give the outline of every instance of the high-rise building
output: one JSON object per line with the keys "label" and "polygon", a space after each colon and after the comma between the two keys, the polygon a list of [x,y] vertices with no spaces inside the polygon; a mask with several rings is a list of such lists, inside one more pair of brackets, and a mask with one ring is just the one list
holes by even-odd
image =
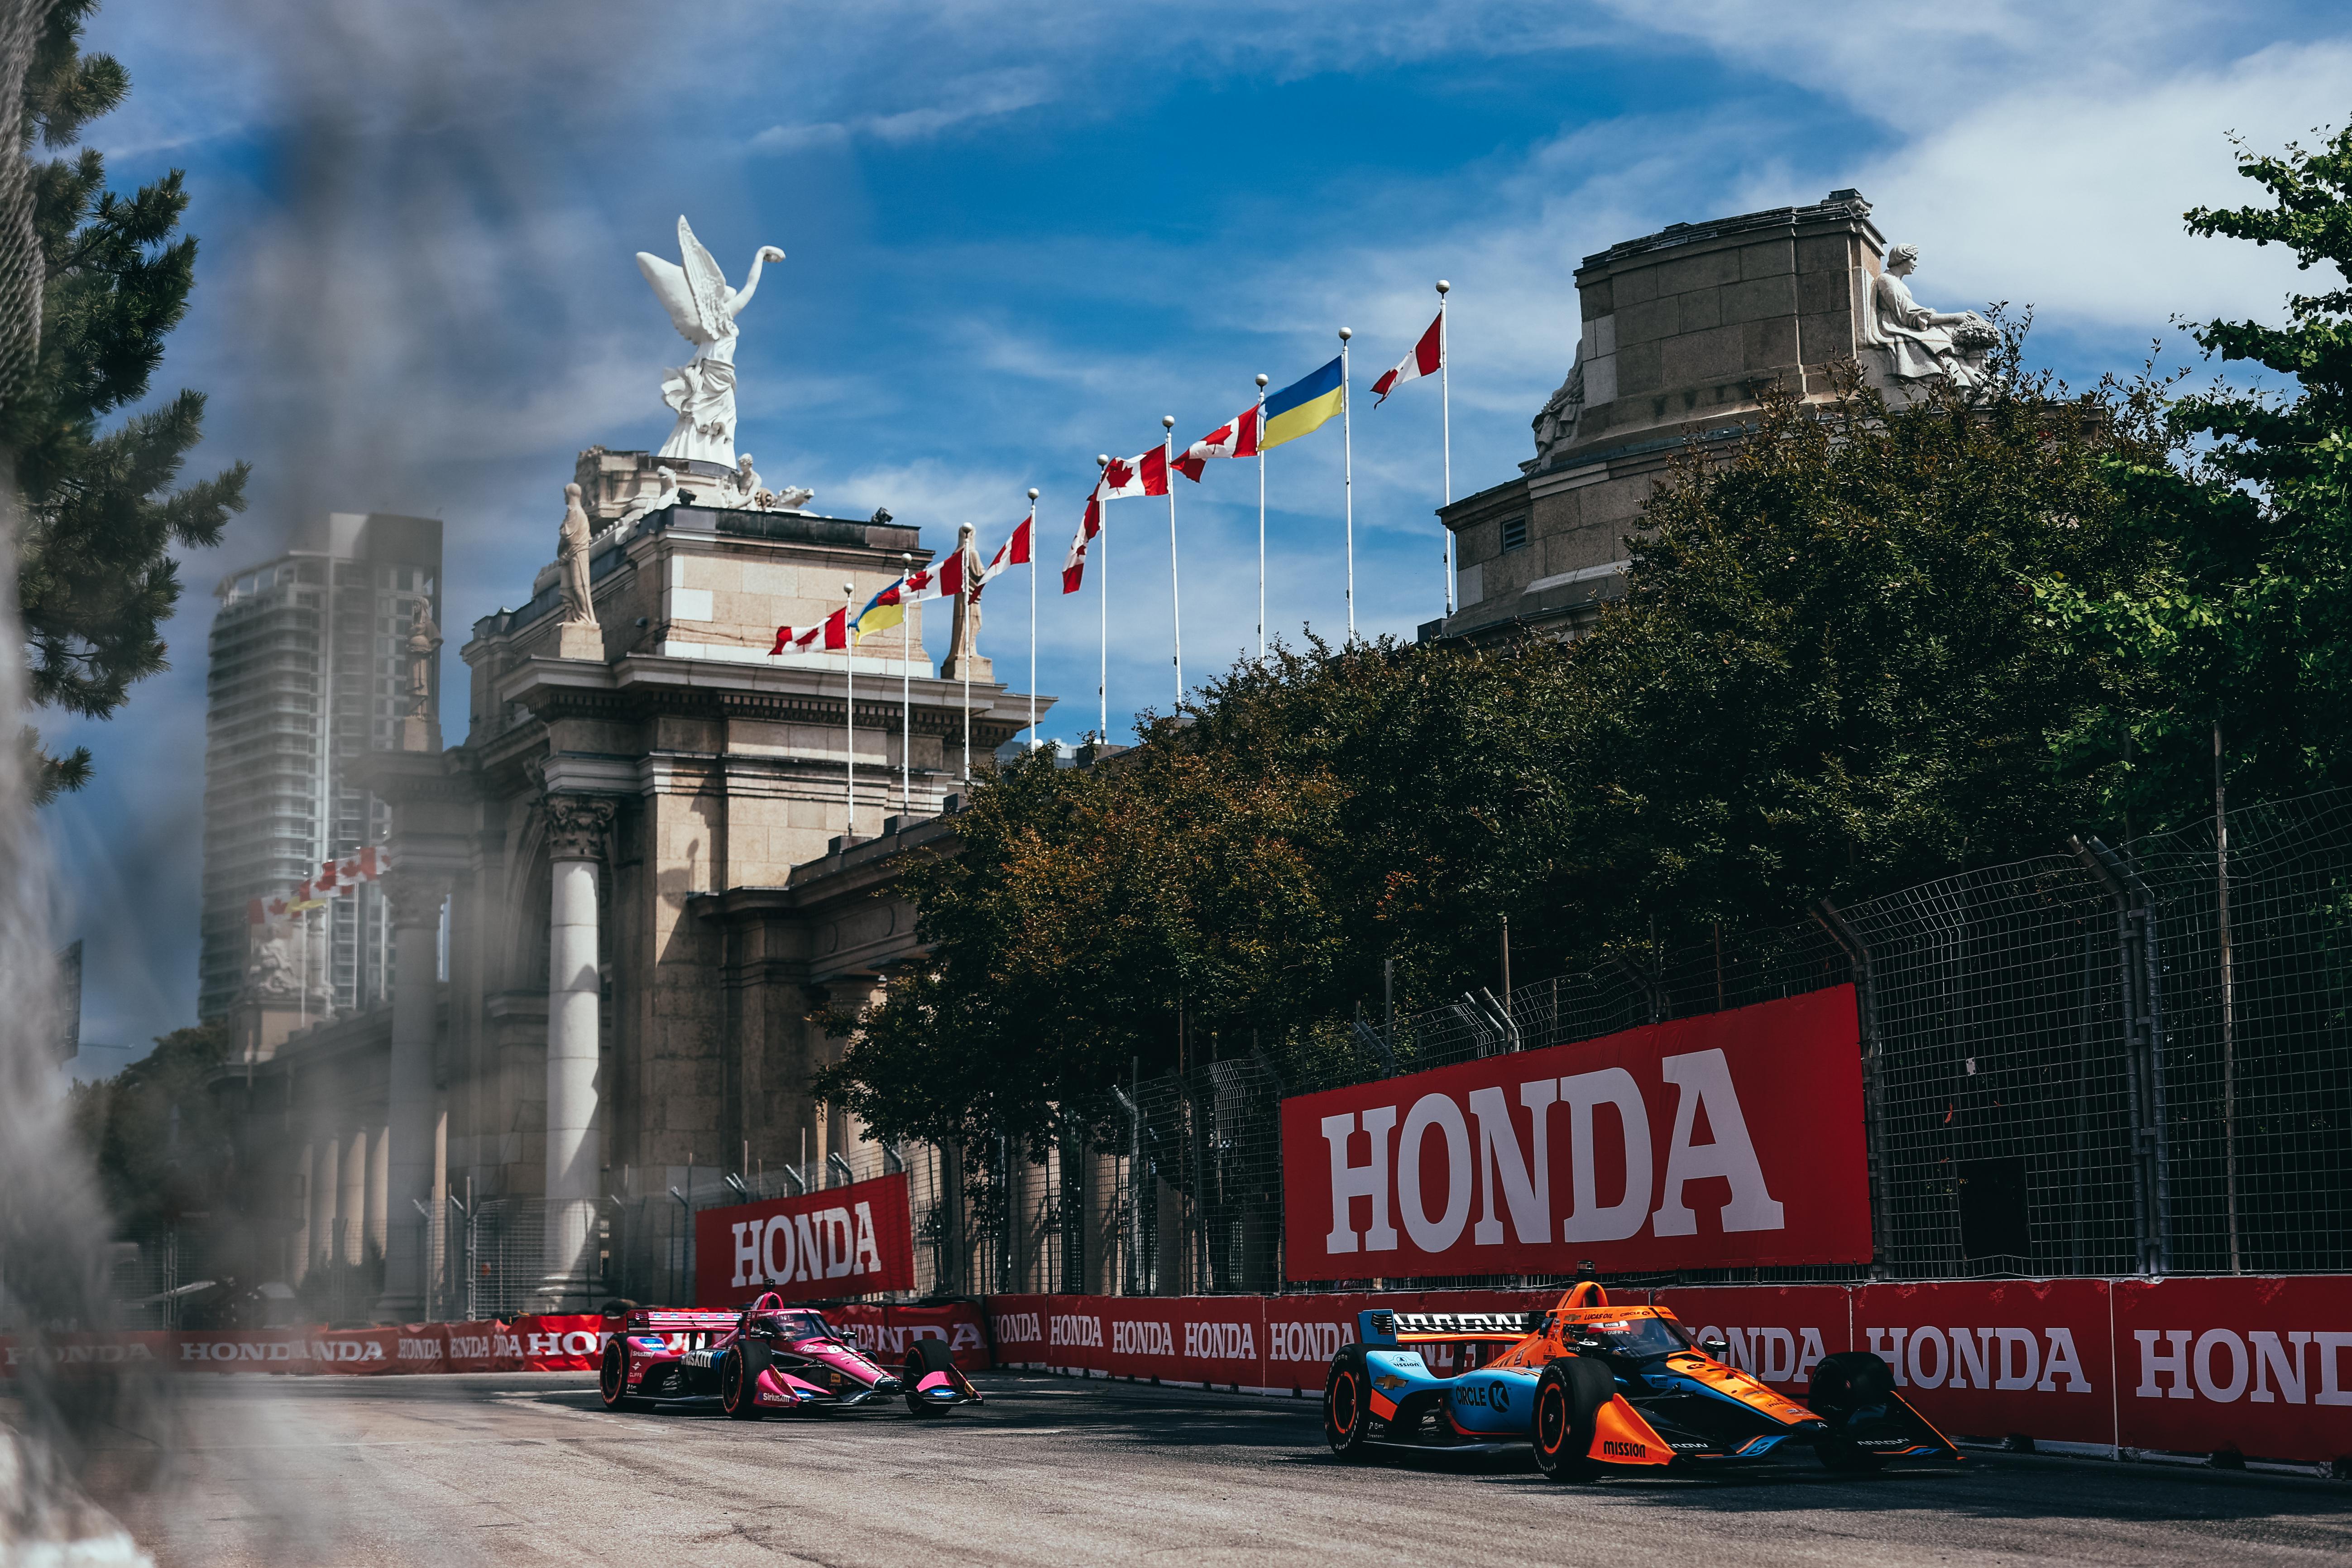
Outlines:
{"label": "high-rise building", "polygon": [[[248,900],[282,895],[328,860],[383,841],[385,808],[353,780],[354,766],[370,750],[391,749],[409,689],[404,646],[417,605],[429,603],[438,623],[442,525],[439,521],[387,514],[333,513],[283,554],[223,579],[215,592],[220,605],[210,634],[199,1016],[225,1015],[238,994],[248,956]],[[303,918],[312,924],[304,961],[319,967],[310,979],[339,1014],[373,1005],[389,996],[390,940],[379,889],[368,886]]]}

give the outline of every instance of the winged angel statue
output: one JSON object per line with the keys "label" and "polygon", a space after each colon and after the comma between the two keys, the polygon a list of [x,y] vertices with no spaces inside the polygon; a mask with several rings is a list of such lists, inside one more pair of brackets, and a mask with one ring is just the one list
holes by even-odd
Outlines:
{"label": "winged angel statue", "polygon": [[635,259],[677,330],[696,350],[687,364],[665,372],[663,399],[677,415],[677,422],[658,454],[662,458],[698,459],[734,468],[736,413],[734,353],[738,337],[735,317],[756,293],[764,263],[786,259],[782,249],[764,245],[756,253],[741,289],[730,289],[716,260],[680,216],[677,229],[682,267],[644,251]]}

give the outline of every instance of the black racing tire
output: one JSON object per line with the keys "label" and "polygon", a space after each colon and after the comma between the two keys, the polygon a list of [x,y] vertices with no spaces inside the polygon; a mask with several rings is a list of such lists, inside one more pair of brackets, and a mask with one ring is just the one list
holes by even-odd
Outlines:
{"label": "black racing tire", "polygon": [[599,1394],[604,1407],[610,1411],[622,1411],[627,1405],[627,1360],[624,1336],[616,1332],[608,1342],[600,1365],[599,1375]]}
{"label": "black racing tire", "polygon": [[[755,1421],[762,1418],[764,1412],[756,1398],[758,1372],[765,1370],[765,1346],[739,1346],[727,1354],[720,1368],[719,1389],[721,1406],[727,1415],[735,1419]],[[751,1365],[746,1350],[757,1351],[757,1366]]]}
{"label": "black racing tire", "polygon": [[935,1372],[955,1372],[952,1352],[944,1341],[926,1337],[914,1341],[910,1346],[903,1379],[903,1395],[908,1412],[917,1417],[930,1418],[945,1415],[951,1406],[939,1405],[921,1397],[919,1388],[922,1379]]}
{"label": "black racing tire", "polygon": [[1324,1436],[1333,1453],[1344,1460],[1361,1461],[1369,1458],[1371,1384],[1367,1357],[1362,1345],[1352,1343],[1342,1346],[1334,1357],[1328,1373],[1322,1410]]}
{"label": "black racing tire", "polygon": [[1601,1472],[1588,1456],[1597,1432],[1598,1411],[1615,1395],[1615,1380],[1604,1363],[1580,1356],[1565,1356],[1550,1362],[1540,1375],[1536,1392],[1531,1439],[1538,1468],[1546,1478],[1561,1482],[1591,1480]]}
{"label": "black racing tire", "polygon": [[1815,1441],[1815,1452],[1826,1468],[1842,1473],[1866,1473],[1879,1469],[1885,1461],[1878,1456],[1859,1449],[1843,1436],[1845,1424],[1859,1408],[1881,1403],[1894,1394],[1894,1371],[1882,1357],[1868,1352],[1847,1352],[1826,1356],[1817,1364],[1809,1386],[1806,1405],[1831,1426],[1831,1434]]}

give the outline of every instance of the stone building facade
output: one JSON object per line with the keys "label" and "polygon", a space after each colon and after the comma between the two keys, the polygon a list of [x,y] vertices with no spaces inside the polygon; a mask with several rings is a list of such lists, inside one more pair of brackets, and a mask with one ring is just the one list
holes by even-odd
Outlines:
{"label": "stone building facade", "polygon": [[1575,362],[1565,383],[1535,419],[1537,452],[1517,476],[1448,505],[1439,514],[1455,540],[1456,610],[1422,626],[1422,637],[1496,637],[1525,630],[1564,636],[1624,588],[1625,536],[1635,529],[1640,509],[1678,456],[1734,444],[1753,429],[1761,389],[1776,384],[1816,400],[1828,395],[1827,367],[1843,358],[1858,361],[1871,383],[1901,396],[1872,331],[1873,289],[1886,249],[1865,199],[1853,189],[1833,192],[1821,203],[1671,226],[1586,258],[1574,275],[1582,323]]}
{"label": "stone building facade", "polygon": [[946,837],[969,755],[984,757],[1028,724],[1032,700],[974,670],[934,669],[923,654],[919,613],[846,654],[770,655],[779,625],[811,625],[931,558],[915,527],[778,510],[719,510],[679,502],[643,512],[642,456],[594,450],[582,458],[597,522],[589,567],[597,626],[563,626],[554,572],[542,573],[527,605],[482,618],[460,651],[471,675],[469,731],[459,745],[375,753],[362,776],[391,811],[389,900],[396,951],[391,1002],[307,1027],[250,999],[233,1015],[238,1051],[218,1087],[242,1111],[257,1275],[296,1279],[322,1260],[383,1257],[383,1321],[420,1316],[453,1194],[544,1202],[543,1310],[590,1309],[602,1301],[598,1217],[625,1187],[656,1193],[715,1168],[827,1167],[866,1146],[861,1128],[811,1101],[809,1076],[838,1048],[811,1016],[864,1001],[887,966],[914,952],[911,910],[885,895],[889,868]]}

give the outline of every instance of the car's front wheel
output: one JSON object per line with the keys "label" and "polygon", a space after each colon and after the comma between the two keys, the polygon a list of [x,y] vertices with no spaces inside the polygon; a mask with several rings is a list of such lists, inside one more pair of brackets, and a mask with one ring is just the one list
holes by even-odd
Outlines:
{"label": "car's front wheel", "polygon": [[1831,1426],[1830,1434],[1815,1441],[1815,1451],[1826,1468],[1845,1473],[1866,1473],[1882,1468],[1882,1458],[1857,1447],[1845,1434],[1856,1413],[1885,1403],[1894,1394],[1893,1370],[1883,1358],[1868,1352],[1847,1352],[1827,1355],[1817,1365],[1808,1388],[1807,1405]]}
{"label": "car's front wheel", "polygon": [[764,1414],[757,1400],[758,1373],[765,1368],[765,1353],[759,1355],[757,1369],[748,1363],[747,1347],[740,1346],[726,1355],[720,1373],[720,1397],[722,1408],[727,1415],[740,1420],[760,1420]]}
{"label": "car's front wheel", "polygon": [[952,1352],[945,1341],[926,1337],[915,1341],[910,1348],[902,1382],[904,1400],[910,1414],[919,1417],[931,1417],[944,1414],[949,1406],[930,1400],[922,1393],[920,1385],[926,1377],[934,1373],[954,1373]]}
{"label": "car's front wheel", "polygon": [[1344,1459],[1360,1460],[1368,1457],[1371,1388],[1366,1354],[1360,1344],[1344,1345],[1334,1357],[1328,1373],[1323,1404],[1323,1425],[1327,1442],[1335,1455]]}
{"label": "car's front wheel", "polygon": [[624,1338],[616,1332],[607,1343],[600,1366],[599,1376],[599,1391],[604,1405],[609,1410],[617,1411],[624,1408],[626,1399],[627,1362]]}
{"label": "car's front wheel", "polygon": [[1553,1360],[1542,1372],[1536,1389],[1531,1438],[1538,1469],[1549,1479],[1565,1481],[1591,1480],[1599,1471],[1588,1455],[1596,1435],[1599,1410],[1615,1394],[1614,1379],[1601,1363],[1577,1355]]}

